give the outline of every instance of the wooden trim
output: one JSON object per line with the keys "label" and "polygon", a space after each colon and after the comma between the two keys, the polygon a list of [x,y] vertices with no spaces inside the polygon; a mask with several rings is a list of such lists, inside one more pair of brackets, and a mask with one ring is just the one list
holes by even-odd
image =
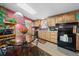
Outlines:
{"label": "wooden trim", "polygon": [[79,9],[71,11],[63,13],[62,13],[55,15],[47,17],[48,18],[59,16],[70,13],[74,13],[75,14],[77,12],[79,12]]}
{"label": "wooden trim", "polygon": [[15,34],[9,34],[7,35],[0,35],[0,38],[11,37],[11,36],[15,36]]}

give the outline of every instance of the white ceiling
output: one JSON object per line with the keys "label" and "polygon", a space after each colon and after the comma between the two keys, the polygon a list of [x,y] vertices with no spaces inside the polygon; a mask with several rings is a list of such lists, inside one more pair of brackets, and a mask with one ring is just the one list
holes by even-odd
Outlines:
{"label": "white ceiling", "polygon": [[3,6],[15,11],[19,11],[19,12],[23,13],[23,15],[28,17],[32,19],[37,19],[48,18],[46,17],[56,15],[62,13],[63,13],[74,10],[79,9],[79,3],[25,3],[27,4],[34,9],[37,13],[34,15],[29,14],[28,12],[22,9],[16,5],[16,3],[11,4],[13,3],[7,3],[5,4],[0,4]]}

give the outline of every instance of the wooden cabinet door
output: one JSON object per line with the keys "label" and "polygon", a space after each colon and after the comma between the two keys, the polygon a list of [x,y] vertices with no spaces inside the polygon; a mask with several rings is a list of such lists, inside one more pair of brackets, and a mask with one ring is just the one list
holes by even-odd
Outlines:
{"label": "wooden cabinet door", "polygon": [[55,17],[53,17],[49,19],[51,19],[50,25],[53,26],[55,26],[56,23],[55,20],[56,22]]}
{"label": "wooden cabinet door", "polygon": [[44,38],[46,41],[46,32],[48,31],[45,31],[45,38]]}
{"label": "wooden cabinet door", "polygon": [[46,32],[46,40],[50,41],[52,40],[50,40],[51,38],[50,32]]}
{"label": "wooden cabinet door", "polygon": [[55,26],[56,22],[55,23],[55,18],[53,17],[47,19],[48,26]]}
{"label": "wooden cabinet door", "polygon": [[43,39],[46,39],[46,31],[43,31],[43,35],[42,33],[43,36]]}
{"label": "wooden cabinet door", "polygon": [[43,40],[43,32],[41,30],[41,37]]}
{"label": "wooden cabinet door", "polygon": [[77,34],[76,39],[76,50],[78,50],[79,52],[79,34]]}
{"label": "wooden cabinet door", "polygon": [[56,43],[57,43],[57,39],[53,38],[51,38],[51,42]]}
{"label": "wooden cabinet door", "polygon": [[75,14],[71,13],[69,15],[69,22],[76,22]]}
{"label": "wooden cabinet door", "polygon": [[75,22],[76,22],[75,15],[74,13],[67,13],[69,14],[64,14],[63,17],[64,23]]}
{"label": "wooden cabinet door", "polygon": [[47,18],[47,22],[48,26],[51,26],[51,19],[49,18]]}
{"label": "wooden cabinet door", "polygon": [[63,23],[63,16],[61,15],[62,16],[57,16],[56,19],[56,23]]}
{"label": "wooden cabinet door", "polygon": [[57,43],[57,32],[51,32],[51,42]]}
{"label": "wooden cabinet door", "polygon": [[68,14],[64,14],[63,17],[64,22],[62,23],[65,23],[69,22],[69,18]]}
{"label": "wooden cabinet door", "polygon": [[40,20],[36,20],[34,23],[34,27],[35,26],[39,27],[41,25],[41,21]]}

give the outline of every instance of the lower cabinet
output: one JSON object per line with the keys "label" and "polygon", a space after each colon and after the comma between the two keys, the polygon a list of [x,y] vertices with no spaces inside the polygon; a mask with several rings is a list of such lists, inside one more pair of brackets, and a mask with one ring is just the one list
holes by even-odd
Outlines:
{"label": "lower cabinet", "polygon": [[74,13],[66,13],[68,14],[64,14],[63,17],[64,23],[76,22],[75,15]]}
{"label": "lower cabinet", "polygon": [[76,39],[76,50],[78,50],[79,52],[79,34],[77,34]]}
{"label": "lower cabinet", "polygon": [[57,43],[57,32],[51,32],[51,42],[56,43]]}
{"label": "lower cabinet", "polygon": [[55,32],[43,31],[39,31],[39,37],[45,40],[55,43],[57,43],[57,31]]}
{"label": "lower cabinet", "polygon": [[50,32],[46,32],[46,40],[51,41],[51,36]]}
{"label": "lower cabinet", "polygon": [[57,43],[57,38],[53,37],[52,39],[51,37],[51,42],[56,43]]}

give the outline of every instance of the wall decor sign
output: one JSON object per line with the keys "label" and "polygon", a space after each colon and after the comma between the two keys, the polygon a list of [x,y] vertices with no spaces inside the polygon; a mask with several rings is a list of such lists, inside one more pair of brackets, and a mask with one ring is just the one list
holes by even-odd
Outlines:
{"label": "wall decor sign", "polygon": [[25,20],[25,25],[29,30],[30,24],[31,26],[31,22],[29,20]]}
{"label": "wall decor sign", "polygon": [[77,13],[76,16],[77,21],[79,21],[79,13]]}

